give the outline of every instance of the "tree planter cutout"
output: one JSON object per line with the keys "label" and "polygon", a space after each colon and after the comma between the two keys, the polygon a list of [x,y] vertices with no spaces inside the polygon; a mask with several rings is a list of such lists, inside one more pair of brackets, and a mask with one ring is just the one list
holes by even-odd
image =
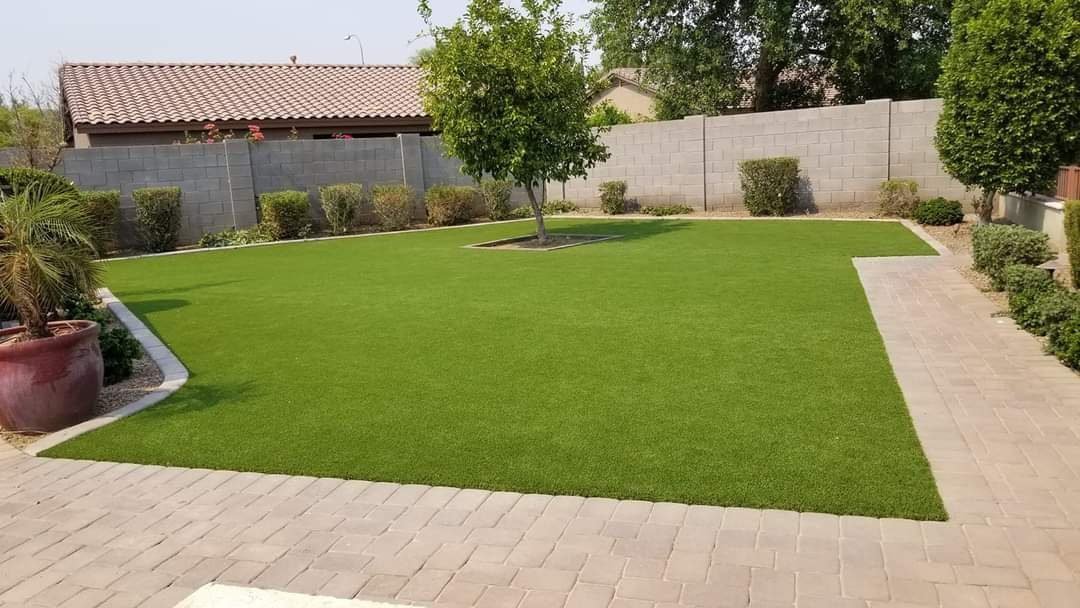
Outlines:
{"label": "tree planter cutout", "polygon": [[502,250],[541,251],[552,251],[619,238],[621,235],[556,234],[549,233],[545,244],[540,244],[536,234],[501,239],[468,245],[464,246],[468,248]]}

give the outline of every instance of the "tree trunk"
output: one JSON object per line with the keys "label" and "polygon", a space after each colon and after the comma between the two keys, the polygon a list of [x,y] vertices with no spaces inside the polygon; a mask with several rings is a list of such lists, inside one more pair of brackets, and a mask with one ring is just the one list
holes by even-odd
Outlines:
{"label": "tree trunk", "polygon": [[529,201],[533,211],[537,227],[537,237],[540,244],[547,244],[547,234],[543,216],[542,208],[535,195],[532,182],[528,182],[525,186]]}
{"label": "tree trunk", "polygon": [[993,190],[983,189],[982,198],[975,201],[975,209],[978,214],[978,224],[988,224],[992,223],[995,193]]}
{"label": "tree trunk", "polygon": [[42,314],[40,308],[32,303],[23,302],[14,304],[19,319],[26,329],[26,335],[29,340],[51,337],[51,333],[48,329],[46,315]]}
{"label": "tree trunk", "polygon": [[772,110],[771,97],[777,77],[767,48],[763,45],[758,59],[754,81],[754,94],[753,105],[755,113]]}

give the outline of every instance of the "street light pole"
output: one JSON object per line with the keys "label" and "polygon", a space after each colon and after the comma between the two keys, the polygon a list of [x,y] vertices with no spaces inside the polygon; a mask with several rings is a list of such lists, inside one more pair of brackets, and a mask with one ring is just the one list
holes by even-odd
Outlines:
{"label": "street light pole", "polygon": [[366,62],[364,58],[364,54],[362,42],[356,34],[349,34],[343,39],[346,41],[352,40],[356,41],[360,48],[361,60],[361,65],[366,65]]}

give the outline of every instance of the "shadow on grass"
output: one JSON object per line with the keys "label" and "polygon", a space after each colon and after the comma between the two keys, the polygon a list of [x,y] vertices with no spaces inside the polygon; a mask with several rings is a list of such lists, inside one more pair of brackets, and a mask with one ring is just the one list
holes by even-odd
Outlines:
{"label": "shadow on grass", "polygon": [[[556,226],[548,231],[552,234],[603,234],[622,235],[619,239],[609,241],[605,243],[622,243],[649,238],[661,235],[680,231],[692,226],[693,222],[675,219],[667,220],[628,221],[622,220],[605,222],[601,220],[588,220],[576,223],[572,226]],[[566,220],[572,221],[576,218],[566,218]]]}
{"label": "shadow on grass", "polygon": [[239,278],[231,280],[202,283],[159,288],[130,291],[126,291],[116,294],[123,302],[129,298],[146,295],[152,295],[156,296],[188,292],[224,286],[242,282]]}
{"label": "shadow on grass", "polygon": [[183,308],[191,303],[187,300],[181,299],[155,299],[151,300],[130,300],[126,302],[127,306],[138,315],[146,315]]}
{"label": "shadow on grass", "polygon": [[163,419],[175,416],[183,416],[222,405],[234,400],[239,396],[249,393],[256,388],[256,383],[252,381],[228,382],[216,383],[212,385],[200,384],[196,381],[198,375],[193,373],[187,384],[171,397],[159,405],[147,410],[145,416]]}

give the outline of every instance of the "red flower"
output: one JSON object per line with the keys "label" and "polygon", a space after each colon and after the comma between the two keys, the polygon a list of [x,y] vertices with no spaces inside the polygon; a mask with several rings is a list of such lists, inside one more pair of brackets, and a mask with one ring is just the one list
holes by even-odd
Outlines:
{"label": "red flower", "polygon": [[212,130],[216,129],[216,125],[213,123],[207,123],[204,127],[203,126],[204,130]]}

